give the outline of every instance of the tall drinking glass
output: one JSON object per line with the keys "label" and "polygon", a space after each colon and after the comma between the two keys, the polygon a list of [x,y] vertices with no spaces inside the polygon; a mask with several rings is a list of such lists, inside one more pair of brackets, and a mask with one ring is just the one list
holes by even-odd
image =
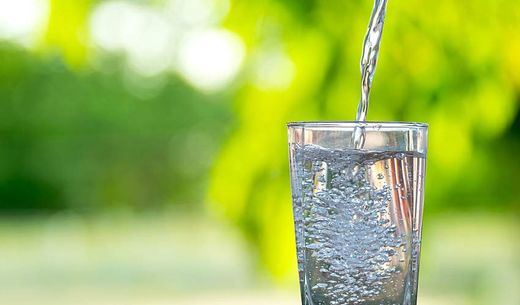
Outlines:
{"label": "tall drinking glass", "polygon": [[[288,124],[290,159],[291,182],[302,305],[405,305],[416,304],[423,204],[425,164],[427,145],[427,124],[391,122],[297,122]],[[353,134],[356,129],[364,134],[364,144],[361,149],[354,146]]]}

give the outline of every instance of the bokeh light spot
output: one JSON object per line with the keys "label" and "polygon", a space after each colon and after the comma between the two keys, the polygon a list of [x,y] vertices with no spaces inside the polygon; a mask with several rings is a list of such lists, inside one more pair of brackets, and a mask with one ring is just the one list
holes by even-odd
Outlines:
{"label": "bokeh light spot", "polygon": [[42,25],[46,22],[49,12],[49,4],[47,0],[0,0],[0,38],[10,39],[26,45],[35,41],[40,33]]}
{"label": "bokeh light spot", "polygon": [[293,80],[295,75],[295,65],[289,56],[283,52],[278,50],[273,50],[260,55],[256,66],[254,78],[254,83],[256,87],[262,90],[285,89],[289,87]]}
{"label": "bokeh light spot", "polygon": [[240,38],[227,30],[220,29],[218,30],[207,30],[190,33],[182,44],[179,53],[178,69],[182,76],[191,84],[197,88],[206,91],[214,91],[222,88],[230,82],[238,72],[242,64],[245,54],[245,46]]}

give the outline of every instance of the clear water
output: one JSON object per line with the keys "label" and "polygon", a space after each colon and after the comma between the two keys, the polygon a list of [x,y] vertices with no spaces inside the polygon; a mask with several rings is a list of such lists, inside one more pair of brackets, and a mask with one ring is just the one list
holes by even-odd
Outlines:
{"label": "clear water", "polygon": [[424,173],[425,161],[424,155],[410,152],[371,152],[356,150],[331,150],[312,145],[299,146],[295,144],[291,148],[297,170],[292,181],[296,236],[298,247],[298,259],[303,305],[342,305],[346,304],[367,305],[403,305],[416,304],[416,293],[421,223],[416,223],[413,219],[421,219],[422,199],[421,185]]}
{"label": "clear water", "polygon": [[[382,34],[385,18],[387,4],[387,0],[375,0],[375,2],[368,28],[364,41],[360,65],[361,73],[361,95],[357,112],[356,121],[365,121],[366,119],[369,105],[369,97],[375,72],[376,68]],[[353,135],[354,147],[363,148],[365,135],[363,127],[358,127]]]}
{"label": "clear water", "polygon": [[367,114],[369,102],[369,96],[376,67],[384,23],[387,4],[387,0],[375,0],[374,9],[373,9],[367,32],[365,37],[360,65],[361,73],[361,96],[357,114],[356,121],[365,121]]}

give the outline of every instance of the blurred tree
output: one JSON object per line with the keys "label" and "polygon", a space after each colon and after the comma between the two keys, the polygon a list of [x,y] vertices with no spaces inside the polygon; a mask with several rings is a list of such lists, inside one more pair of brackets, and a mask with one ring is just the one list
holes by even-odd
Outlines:
{"label": "blurred tree", "polygon": [[43,41],[42,48],[48,52],[57,52],[63,56],[68,64],[72,66],[79,66],[84,64],[87,58],[88,34],[88,18],[93,0],[77,0],[73,1],[63,0],[50,0],[50,11],[46,33]]}
{"label": "blurred tree", "polygon": [[[389,6],[378,71],[376,75],[369,113],[370,120],[401,120],[422,121],[430,124],[430,147],[428,161],[426,214],[456,209],[477,209],[519,212],[518,190],[509,183],[520,167],[512,152],[518,152],[518,139],[505,135],[517,133],[518,124],[512,124],[518,113],[520,87],[518,55],[520,51],[518,27],[520,4],[509,1],[474,1],[470,3],[443,0],[420,2],[391,2]],[[369,1],[298,1],[265,0],[253,2],[234,1],[226,25],[241,35],[249,44],[250,64],[245,85],[236,97],[236,111],[239,121],[237,129],[227,142],[213,170],[208,200],[211,206],[242,227],[251,240],[259,247],[263,261],[274,274],[280,276],[296,267],[287,263],[294,260],[285,128],[285,122],[300,120],[342,120],[354,118],[358,97],[359,78],[358,65],[363,37],[371,9]],[[267,87],[261,81],[266,70],[271,69],[267,78],[271,80],[286,74],[287,65],[278,64],[272,54],[282,54],[293,68],[294,73],[286,87]],[[261,57],[271,53],[271,58]]]}
{"label": "blurred tree", "polygon": [[[130,75],[121,68],[117,59],[112,58],[102,65],[108,70],[73,73],[58,59],[38,59],[18,48],[3,44],[0,48],[0,59],[4,64],[0,65],[0,210],[15,210],[70,209],[92,211],[101,208],[156,208],[174,204],[192,205],[195,209],[202,200],[208,169],[231,120],[226,95],[210,98],[196,92],[175,77],[165,76],[159,80]],[[137,78],[129,91],[127,77]]]}

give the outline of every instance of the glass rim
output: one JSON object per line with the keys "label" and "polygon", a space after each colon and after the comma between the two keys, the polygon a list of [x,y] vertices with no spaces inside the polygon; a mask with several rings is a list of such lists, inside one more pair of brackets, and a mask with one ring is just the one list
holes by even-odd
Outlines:
{"label": "glass rim", "polygon": [[427,129],[429,125],[426,123],[414,122],[392,121],[298,121],[296,122],[288,122],[287,125],[288,128],[297,127],[312,127],[319,128],[323,127],[328,128],[350,128],[359,127],[383,129],[388,128],[423,128]]}

